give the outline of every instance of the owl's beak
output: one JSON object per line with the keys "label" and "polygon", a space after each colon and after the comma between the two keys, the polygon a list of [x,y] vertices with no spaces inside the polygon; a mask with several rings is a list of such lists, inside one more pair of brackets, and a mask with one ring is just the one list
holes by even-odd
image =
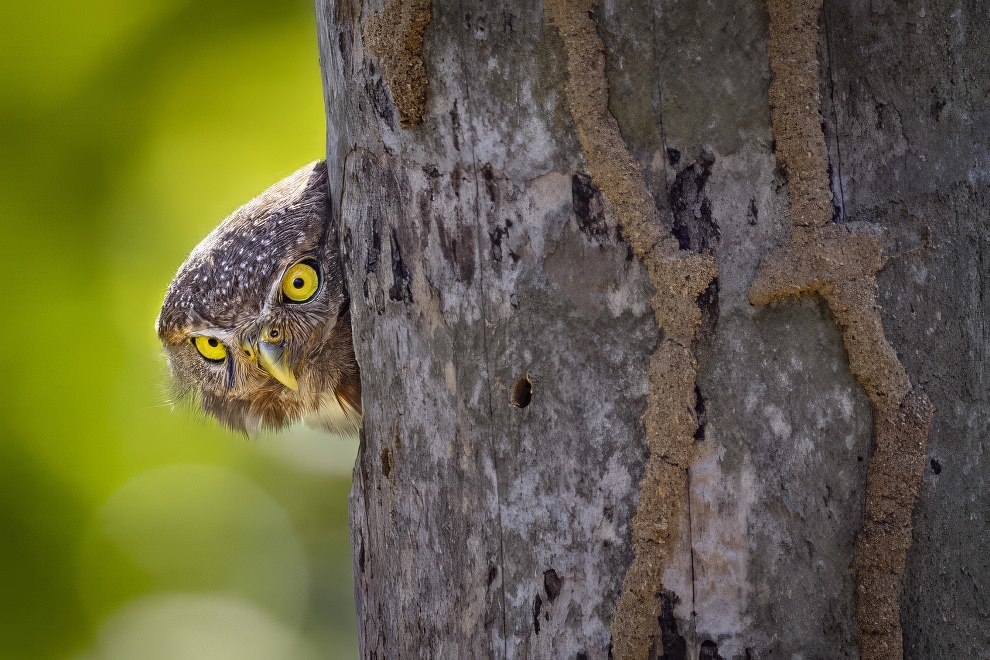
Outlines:
{"label": "owl's beak", "polygon": [[283,342],[274,343],[263,340],[258,341],[258,359],[260,366],[264,369],[274,378],[287,387],[298,392],[298,384],[288,362],[288,355]]}

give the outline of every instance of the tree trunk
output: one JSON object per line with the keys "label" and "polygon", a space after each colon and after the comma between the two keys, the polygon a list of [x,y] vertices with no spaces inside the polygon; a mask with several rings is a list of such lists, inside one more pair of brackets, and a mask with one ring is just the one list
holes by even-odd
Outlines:
{"label": "tree trunk", "polygon": [[356,352],[363,372],[364,426],[350,503],[359,635],[363,657],[560,658],[978,657],[986,654],[989,570],[984,549],[990,512],[982,443],[990,424],[988,312],[990,18],[976,3],[812,0],[674,2],[317,0],[328,123],[328,170],[350,293]]}

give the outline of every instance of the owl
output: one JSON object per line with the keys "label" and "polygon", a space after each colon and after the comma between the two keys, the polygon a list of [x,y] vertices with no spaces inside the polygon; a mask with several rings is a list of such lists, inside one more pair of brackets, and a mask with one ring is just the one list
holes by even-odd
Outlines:
{"label": "owl", "polygon": [[156,328],[165,350],[178,398],[191,398],[207,413],[231,428],[251,435],[262,429],[279,429],[300,420],[331,432],[355,432],[361,421],[361,378],[353,349],[348,298],[341,271],[336,230],[331,218],[325,162],[310,164],[274,185],[226,218],[193,250],[168,287]]}

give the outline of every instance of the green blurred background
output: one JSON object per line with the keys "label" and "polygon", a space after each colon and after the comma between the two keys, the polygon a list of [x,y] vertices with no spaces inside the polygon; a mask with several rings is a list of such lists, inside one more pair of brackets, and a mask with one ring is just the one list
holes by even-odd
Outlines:
{"label": "green blurred background", "polygon": [[345,503],[357,440],[305,431],[247,440],[166,402],[165,366],[152,328],[166,285],[189,250],[225,215],[278,179],[324,154],[324,120],[312,0],[89,0],[73,3],[38,1],[0,4],[0,207],[3,340],[0,344],[0,657],[134,660],[348,658],[357,656]]}

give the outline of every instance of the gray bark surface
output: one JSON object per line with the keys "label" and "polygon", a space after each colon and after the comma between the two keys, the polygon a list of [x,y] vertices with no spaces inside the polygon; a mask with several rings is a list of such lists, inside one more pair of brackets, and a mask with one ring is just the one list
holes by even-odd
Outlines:
{"label": "gray bark surface", "polygon": [[879,276],[884,325],[914,383],[923,388],[937,408],[928,444],[929,460],[914,517],[914,542],[908,556],[902,611],[906,658],[984,657],[990,644],[990,565],[986,551],[990,503],[986,493],[990,467],[984,455],[990,428],[990,223],[988,163],[990,159],[990,15],[980,3],[950,2],[929,6],[912,3],[826,3],[827,46],[831,62],[827,102],[832,115],[829,139],[837,147],[833,170],[845,220],[877,222],[887,230],[891,252],[913,252],[892,260]]}
{"label": "gray bark surface", "polygon": [[[651,307],[653,286],[587,169],[564,94],[568,57],[556,29],[545,24],[542,2],[432,2],[423,55],[429,91],[421,123],[403,129],[380,59],[366,45],[363,27],[386,3],[318,0],[319,35],[328,113],[328,167],[350,293],[356,352],[362,370],[364,425],[350,502],[359,633],[363,657],[498,658],[608,658],[613,614],[633,555],[630,530],[648,455],[643,426],[650,358],[662,336]],[[591,14],[603,43],[611,110],[670,231],[685,250],[710,253],[718,260],[718,284],[703,297],[704,320],[693,349],[700,365],[695,416],[700,425],[676,542],[665,568],[652,657],[858,657],[855,584],[850,569],[863,511],[874,424],[870,401],[850,372],[842,337],[827,306],[812,296],[757,309],[748,298],[757,267],[789,238],[787,174],[778,170],[768,104],[767,10],[761,1],[594,3]],[[988,645],[987,474],[982,452],[990,423],[988,386],[990,218],[988,210],[990,18],[974,3],[828,2],[820,42],[822,110],[837,222],[878,224],[891,258],[878,277],[884,329],[912,381],[936,406],[900,608],[906,657],[980,657]],[[528,406],[511,406],[515,385],[527,377],[533,389]]]}

